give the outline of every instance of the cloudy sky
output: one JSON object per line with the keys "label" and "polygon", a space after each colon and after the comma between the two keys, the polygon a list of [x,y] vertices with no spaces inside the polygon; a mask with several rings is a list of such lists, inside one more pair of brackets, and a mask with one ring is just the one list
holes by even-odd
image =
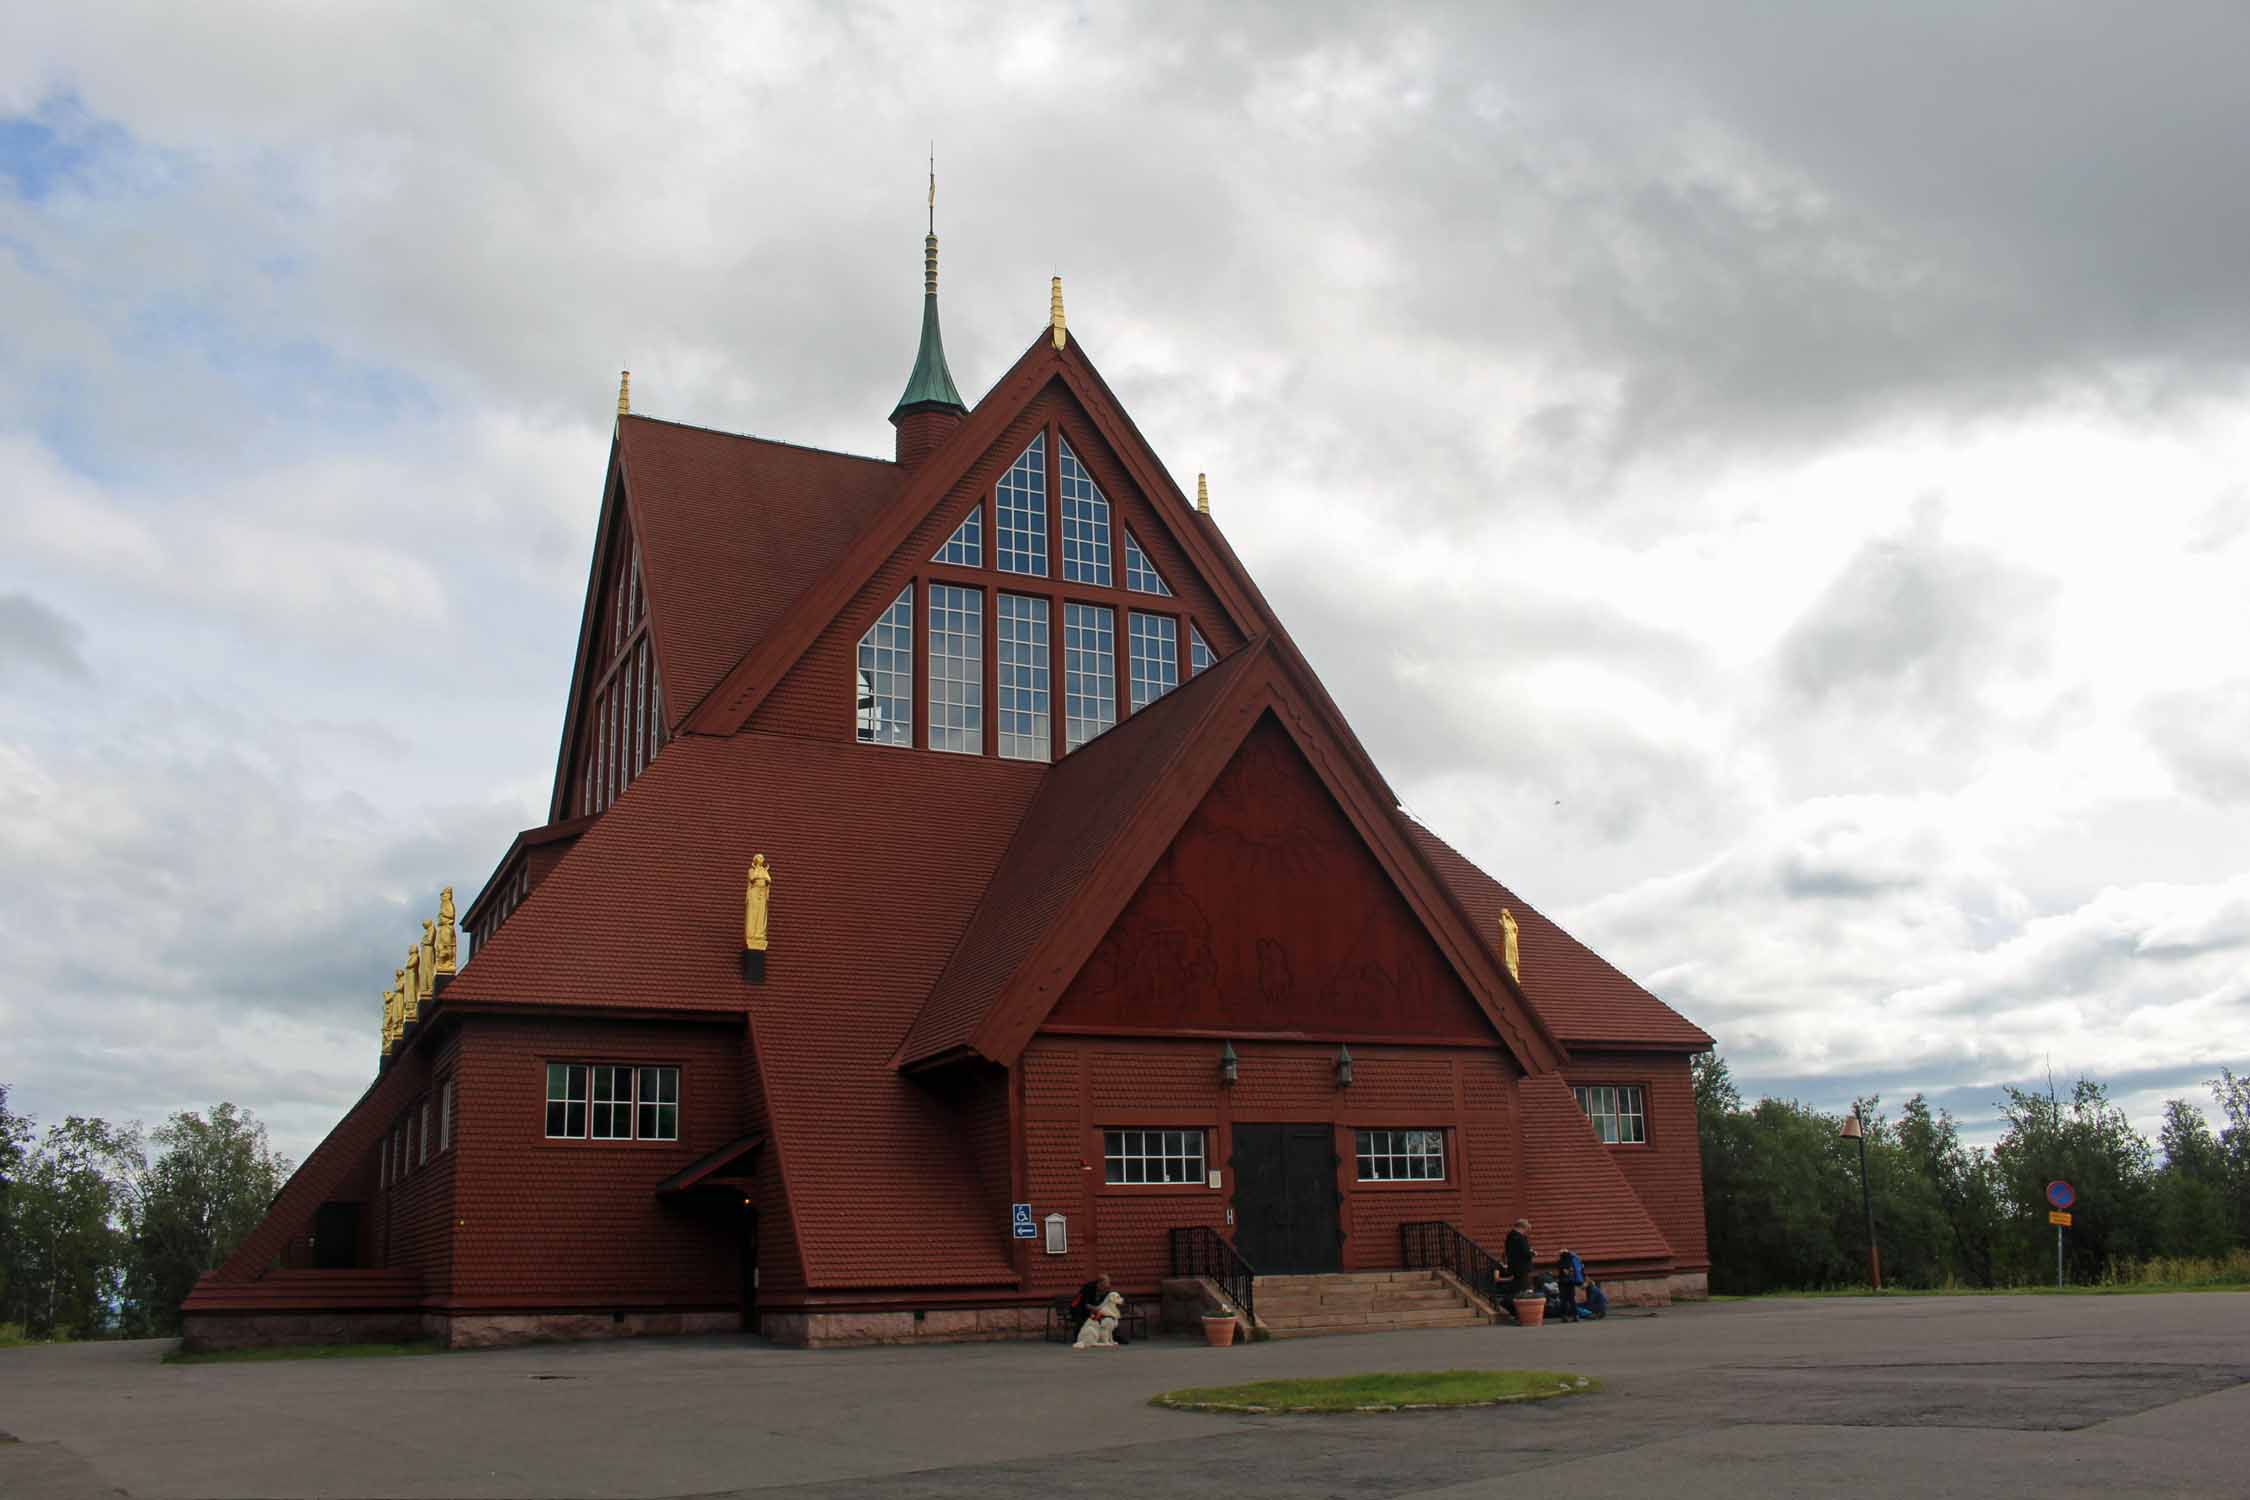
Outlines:
{"label": "cloudy sky", "polygon": [[1711,1030],[1747,1085],[1823,1103],[1922,1090],[1979,1123],[2002,1084],[2084,1072],[2112,1081],[2139,1120],[2250,1053],[2250,203],[2243,184],[2250,12],[2238,4],[1621,5],[1188,7],[257,5],[7,6],[0,17],[0,1074],[31,1113],[142,1117],[234,1098],[301,1156],[370,1075],[381,988],[440,883],[470,897],[515,830],[543,817],[620,366],[649,414],[878,455],[916,337],[925,150],[937,142],[948,353],[963,390],[980,393],[1043,325],[1049,274],[1065,276],[1072,326],[1184,487],[1208,470],[1218,519],[1415,813]]}

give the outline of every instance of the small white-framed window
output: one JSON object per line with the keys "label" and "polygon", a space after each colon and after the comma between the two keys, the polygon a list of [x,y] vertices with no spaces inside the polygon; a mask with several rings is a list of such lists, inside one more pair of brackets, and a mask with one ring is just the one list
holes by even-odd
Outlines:
{"label": "small white-framed window", "polygon": [[1000,593],[997,602],[997,707],[998,749],[1001,757],[1045,762],[1052,756],[1050,680],[1049,601],[1044,598]]}
{"label": "small white-framed window", "polygon": [[1205,1131],[1200,1128],[1129,1128],[1104,1131],[1105,1183],[1120,1185],[1203,1185],[1205,1181]]}
{"label": "small white-framed window", "polygon": [[593,1139],[611,1140],[632,1139],[633,1069],[623,1065],[592,1065],[591,1070],[591,1103],[589,1137]]}
{"label": "small white-framed window", "polygon": [[1197,627],[1191,622],[1189,626],[1190,662],[1190,675],[1197,675],[1215,663],[1215,656]]}
{"label": "small white-framed window", "polygon": [[1136,713],[1178,686],[1179,675],[1177,622],[1170,616],[1128,611],[1130,708]]}
{"label": "small white-framed window", "polygon": [[1410,1181],[1442,1182],[1446,1176],[1444,1131],[1440,1129],[1376,1129],[1355,1129],[1356,1177],[1363,1182]]}
{"label": "small white-framed window", "polygon": [[929,587],[928,651],[929,661],[928,740],[930,749],[972,754],[983,752],[983,591],[933,582]]}
{"label": "small white-framed window", "polygon": [[582,1064],[549,1063],[546,1068],[546,1137],[558,1139],[577,1139],[586,1137],[588,1108],[588,1067]]}
{"label": "small white-framed window", "polygon": [[982,567],[982,507],[981,503],[970,511],[949,539],[932,557],[934,562],[973,568]]}
{"label": "small white-framed window", "polygon": [[1068,444],[1065,440],[1059,446],[1060,505],[1063,579],[1109,588],[1112,580],[1110,505]]}
{"label": "small white-framed window", "polygon": [[912,742],[914,657],[914,588],[909,584],[868,630],[858,643],[856,668],[857,736],[859,742],[910,746]]}
{"label": "small white-framed window", "polygon": [[1599,1139],[1606,1144],[1645,1144],[1647,1140],[1644,1090],[1638,1085],[1579,1085],[1573,1087],[1573,1094],[1592,1125]]}
{"label": "small white-framed window", "polygon": [[442,1085],[440,1151],[451,1149],[455,1100],[455,1081],[449,1075]]}
{"label": "small white-framed window", "polygon": [[672,1066],[644,1066],[637,1069],[637,1103],[636,1136],[645,1140],[677,1140],[679,1135],[679,1068]]}
{"label": "small white-framed window", "polygon": [[426,1098],[419,1106],[419,1155],[417,1161],[417,1165],[426,1165],[431,1151],[431,1106]]}
{"label": "small white-framed window", "polygon": [[1114,725],[1116,721],[1115,614],[1110,608],[1072,602],[1064,605],[1065,727],[1065,750],[1077,749]]}
{"label": "small white-framed window", "polygon": [[1049,575],[1047,529],[1045,433],[1037,434],[996,486],[994,500],[995,538],[995,565],[1002,571],[1042,577]]}
{"label": "small white-framed window", "polygon": [[1123,535],[1127,587],[1129,591],[1171,598],[1172,593],[1129,529],[1125,529]]}

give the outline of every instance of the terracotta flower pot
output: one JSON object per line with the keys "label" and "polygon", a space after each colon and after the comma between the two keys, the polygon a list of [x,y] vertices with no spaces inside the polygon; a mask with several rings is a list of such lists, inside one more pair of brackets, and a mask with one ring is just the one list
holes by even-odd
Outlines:
{"label": "terracotta flower pot", "polygon": [[1208,1344],[1215,1347],[1227,1347],[1234,1341],[1238,1322],[1233,1316],[1205,1316],[1202,1321]]}
{"label": "terracotta flower pot", "polygon": [[1528,1327],[1537,1327],[1543,1325],[1546,1312],[1546,1303],[1543,1296],[1527,1296],[1517,1299],[1516,1308],[1521,1326]]}

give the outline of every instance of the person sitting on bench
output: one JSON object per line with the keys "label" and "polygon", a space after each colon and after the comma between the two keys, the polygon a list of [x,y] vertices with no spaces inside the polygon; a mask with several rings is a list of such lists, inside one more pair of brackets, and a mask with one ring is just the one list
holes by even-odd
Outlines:
{"label": "person sitting on bench", "polygon": [[[1081,1286],[1070,1303],[1069,1314],[1070,1328],[1081,1328],[1086,1322],[1103,1304],[1112,1291],[1111,1280],[1106,1273],[1097,1271],[1094,1278]],[[1120,1321],[1116,1329],[1116,1343],[1126,1343],[1123,1325]]]}

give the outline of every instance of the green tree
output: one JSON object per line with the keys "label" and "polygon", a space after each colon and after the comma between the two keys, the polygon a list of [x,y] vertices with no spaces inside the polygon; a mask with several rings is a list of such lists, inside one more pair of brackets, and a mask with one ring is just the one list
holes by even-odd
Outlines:
{"label": "green tree", "polygon": [[178,1112],[152,1134],[159,1153],[141,1176],[134,1198],[125,1279],[125,1320],[130,1332],[167,1335],[179,1329],[179,1305],[201,1274],[217,1267],[254,1228],[290,1173],[290,1163],[272,1152],[265,1127],[250,1113],[224,1101],[205,1114]]}
{"label": "green tree", "polygon": [[2217,1139],[2223,1163],[2223,1174],[2233,1213],[2233,1230],[2236,1244],[2250,1246],[2250,1074],[2238,1076],[2230,1069],[2222,1069],[2220,1077],[2209,1085],[2226,1123],[2219,1131]]}
{"label": "green tree", "polygon": [[32,1140],[35,1121],[8,1108],[9,1086],[0,1083],[0,1321],[9,1321],[9,1288],[18,1278],[19,1239],[15,1225],[19,1210],[17,1186]]}
{"label": "green tree", "polygon": [[2008,1127],[1994,1151],[2006,1231],[2003,1240],[2005,1272],[2011,1280],[2036,1281],[2051,1273],[2054,1240],[2047,1220],[2046,1183],[2058,1179],[2070,1181],[2077,1193],[2072,1225],[2065,1239],[2069,1280],[2097,1281],[2114,1258],[2144,1256],[2162,1251],[2156,1219],[2154,1152],[2099,1083],[2081,1078],[2066,1100],[2009,1087],[2000,1109]]}
{"label": "green tree", "polygon": [[19,1322],[35,1337],[97,1336],[113,1328],[122,1286],[124,1234],[134,1182],[143,1164],[138,1127],[115,1128],[101,1119],[71,1116],[50,1129],[26,1157],[9,1193],[10,1229],[14,1258],[4,1321]]}
{"label": "green tree", "polygon": [[1953,1117],[1942,1109],[1932,1113],[1923,1095],[1909,1098],[1896,1132],[1901,1168],[1917,1179],[1937,1211],[1930,1225],[1936,1264],[1930,1283],[1965,1282],[1982,1286],[1995,1286],[1998,1277],[1997,1234],[1999,1191],[1990,1158],[1983,1152],[1963,1146]]}
{"label": "green tree", "polygon": [[2236,1244],[2235,1208],[2231,1199],[2228,1164],[2223,1147],[2201,1111],[2187,1100],[2174,1099],[2167,1102],[2159,1139],[2165,1161],[2156,1178],[2157,1250],[2166,1254],[2203,1257],[2223,1255]]}

